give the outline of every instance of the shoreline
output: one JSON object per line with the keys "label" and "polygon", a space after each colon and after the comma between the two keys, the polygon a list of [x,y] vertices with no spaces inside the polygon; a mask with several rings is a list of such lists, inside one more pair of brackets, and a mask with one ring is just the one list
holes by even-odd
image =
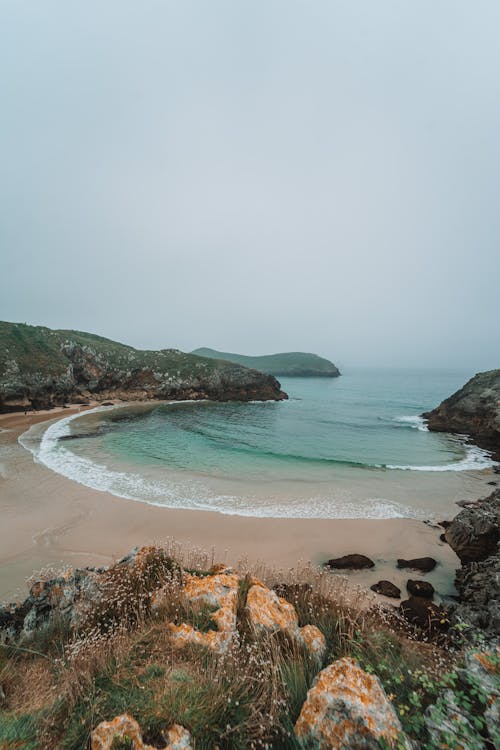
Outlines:
{"label": "shoreline", "polygon": [[[86,411],[99,404],[60,408],[25,415],[19,412],[0,415],[0,509],[3,521],[0,533],[0,599],[25,596],[25,579],[46,567],[108,565],[137,546],[174,540],[177,544],[212,551],[216,559],[235,565],[241,559],[285,569],[293,568],[300,562],[318,563],[329,558],[351,553],[366,554],[377,563],[373,570],[348,573],[349,581],[366,587],[382,579],[389,579],[401,588],[404,596],[406,579],[420,575],[396,569],[396,559],[431,555],[440,563],[427,578],[441,595],[454,595],[453,577],[460,562],[448,545],[439,541],[441,530],[414,519],[397,518],[381,519],[332,519],[255,517],[224,514],[211,511],[167,508],[129,500],[79,484],[35,462],[31,453],[18,442],[18,437],[33,425]],[[484,491],[486,495],[489,474],[485,472]]]}

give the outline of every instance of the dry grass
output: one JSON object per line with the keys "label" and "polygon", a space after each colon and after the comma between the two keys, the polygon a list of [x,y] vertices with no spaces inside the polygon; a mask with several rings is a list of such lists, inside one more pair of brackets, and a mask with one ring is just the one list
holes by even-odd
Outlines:
{"label": "dry grass", "polygon": [[[247,622],[245,605],[250,573],[259,578],[296,606],[300,625],[314,624],[324,633],[327,644],[324,665],[346,654],[356,656],[364,666],[378,672],[391,691],[394,674],[401,678],[401,701],[413,687],[410,677],[402,671],[405,663],[435,670],[444,668],[444,652],[436,645],[415,643],[398,620],[371,606],[372,596],[350,585],[346,579],[304,564],[284,572],[242,562],[238,567],[240,581],[237,612],[239,639],[231,651],[221,656],[192,646],[176,651],[167,630],[167,622],[188,622],[200,628],[200,611],[188,606],[183,598],[180,568],[205,573],[215,562],[213,553],[197,549],[187,549],[170,542],[144,558],[141,565],[115,565],[100,577],[100,601],[83,615],[78,631],[58,632],[29,651],[12,649],[0,672],[0,681],[8,697],[0,718],[0,750],[17,747],[3,738],[27,732],[20,747],[80,750],[89,746],[90,731],[97,724],[127,710],[140,722],[146,740],[152,744],[161,740],[161,731],[174,722],[188,727],[199,749],[262,748],[292,748],[296,746],[292,730],[306,693],[321,666],[282,633],[257,638]],[[161,605],[152,610],[152,598],[161,591]],[[202,622],[210,629],[210,611]]]}

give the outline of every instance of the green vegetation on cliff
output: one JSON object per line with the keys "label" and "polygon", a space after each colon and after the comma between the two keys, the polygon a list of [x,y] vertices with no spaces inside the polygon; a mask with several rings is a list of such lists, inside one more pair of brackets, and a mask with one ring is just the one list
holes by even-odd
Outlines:
{"label": "green vegetation on cliff", "polygon": [[208,348],[197,348],[192,354],[218,360],[223,360],[259,370],[275,376],[302,377],[338,377],[340,373],[336,366],[330,361],[315,354],[299,352],[292,352],[258,356],[249,356],[232,353],[223,352]]}
{"label": "green vegetation on cliff", "polygon": [[30,407],[44,408],[76,398],[123,398],[127,400],[149,398],[209,398],[219,400],[278,399],[286,397],[281,391],[278,382],[268,375],[226,362],[196,356],[173,349],[154,351],[143,351],[93,334],[69,330],[54,330],[44,327],[4,322],[0,322],[0,411]]}

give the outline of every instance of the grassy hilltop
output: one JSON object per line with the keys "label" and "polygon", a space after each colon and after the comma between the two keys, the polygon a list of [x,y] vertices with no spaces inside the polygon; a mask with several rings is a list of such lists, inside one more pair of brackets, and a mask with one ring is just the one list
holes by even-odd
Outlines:
{"label": "grassy hilltop", "polygon": [[89,333],[70,330],[54,330],[44,327],[0,321],[0,411],[16,410],[28,407],[44,408],[81,398],[101,400],[116,398],[127,400],[151,399],[208,398],[218,400],[281,399],[286,397],[273,377],[238,365],[197,356],[174,349],[142,350]]}
{"label": "grassy hilltop", "polygon": [[249,356],[232,353],[222,352],[208,348],[198,348],[191,353],[195,355],[213,359],[223,360],[259,370],[275,376],[300,377],[338,377],[340,373],[336,366],[330,361],[315,354],[299,352],[292,352],[258,356]]}

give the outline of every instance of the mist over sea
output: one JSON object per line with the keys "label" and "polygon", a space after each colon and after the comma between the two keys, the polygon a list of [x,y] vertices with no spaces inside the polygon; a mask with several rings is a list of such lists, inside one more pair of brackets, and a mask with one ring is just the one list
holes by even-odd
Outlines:
{"label": "mist over sea", "polygon": [[429,432],[419,415],[458,389],[472,374],[464,371],[418,371],[355,369],[336,379],[302,378],[281,379],[290,401],[239,403],[187,402],[103,408],[61,420],[47,428],[35,426],[20,441],[33,452],[38,461],[76,481],[123,497],[176,508],[206,509],[243,515],[286,517],[344,518],[437,517],[456,510],[455,501],[480,494],[485,472],[492,464],[488,454],[459,437]]}

